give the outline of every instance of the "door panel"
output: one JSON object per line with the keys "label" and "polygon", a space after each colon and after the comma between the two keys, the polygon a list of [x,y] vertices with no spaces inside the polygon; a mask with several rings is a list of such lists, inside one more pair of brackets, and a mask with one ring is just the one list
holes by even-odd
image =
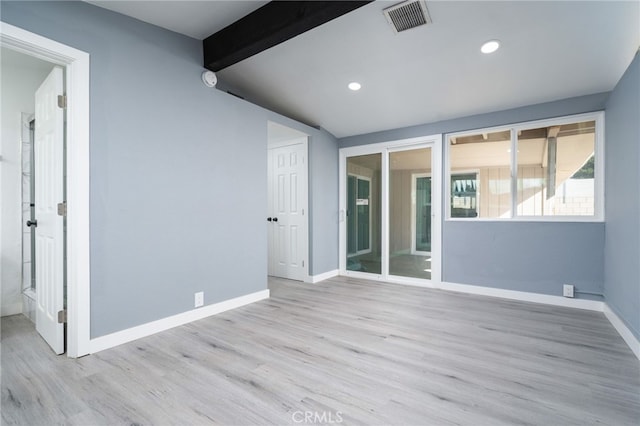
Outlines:
{"label": "door panel", "polygon": [[63,175],[64,153],[64,112],[57,104],[57,96],[63,94],[63,73],[61,68],[54,68],[35,94],[35,137],[34,144],[35,216],[37,223],[35,234],[36,248],[36,329],[58,355],[64,352],[64,325],[58,323],[57,313],[64,309],[64,218],[57,213],[57,204],[64,201],[64,179]]}
{"label": "door panel", "polygon": [[346,234],[347,247],[346,254],[346,270],[378,274],[382,272],[381,253],[381,154],[360,155],[347,158],[347,198],[346,203],[347,207],[346,214],[347,221]]}
{"label": "door panel", "polygon": [[269,274],[290,279],[303,280],[307,277],[307,266],[305,262],[308,250],[306,205],[307,193],[306,144],[299,143],[282,147],[269,149],[269,193],[270,203],[269,216],[273,220],[268,224],[270,237],[269,248]]}
{"label": "door panel", "polygon": [[[432,170],[431,147],[389,152],[389,274],[404,277],[431,279],[431,253],[425,253],[424,247],[431,234],[431,195],[430,186],[426,185],[427,176],[431,174]],[[422,242],[423,249],[420,253],[416,251],[417,242]]]}

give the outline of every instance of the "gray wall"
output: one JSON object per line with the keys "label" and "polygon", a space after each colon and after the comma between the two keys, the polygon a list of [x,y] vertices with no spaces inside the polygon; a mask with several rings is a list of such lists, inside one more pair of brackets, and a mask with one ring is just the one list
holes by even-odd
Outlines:
{"label": "gray wall", "polygon": [[202,61],[201,42],[82,2],[2,2],[2,20],[91,54],[90,216],[91,226],[91,337],[96,337],[193,309],[194,292],[205,291],[205,305],[267,289],[266,192],[267,160],[267,120],[278,121],[310,134],[311,163],[310,168],[311,205],[315,208],[311,226],[311,260],[314,273],[336,268],[338,259],[327,254],[337,246],[337,200],[328,197],[325,190],[335,194],[337,183],[336,140],[327,132],[299,124],[220,91],[207,88],[201,83]]}
{"label": "gray wall", "polygon": [[[573,283],[579,290],[599,293],[603,291],[604,223],[500,222],[443,221],[442,237],[443,281],[562,296],[562,284]],[[339,139],[340,148],[442,133],[454,132],[595,111],[603,110],[608,93],[591,95],[429,124]],[[577,295],[578,298],[601,298],[589,295]]]}
{"label": "gray wall", "polygon": [[606,179],[605,183],[606,195],[605,202],[606,230],[604,260],[604,287],[607,304],[626,324],[636,337],[640,339],[640,192],[638,188],[640,178],[640,55],[636,55],[634,60],[608,99],[606,106]]}

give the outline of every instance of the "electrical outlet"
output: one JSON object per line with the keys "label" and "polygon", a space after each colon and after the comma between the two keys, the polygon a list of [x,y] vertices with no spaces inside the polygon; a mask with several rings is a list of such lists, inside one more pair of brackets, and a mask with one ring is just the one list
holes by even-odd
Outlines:
{"label": "electrical outlet", "polygon": [[573,298],[574,296],[574,286],[572,285],[567,284],[563,285],[563,296],[566,297]]}
{"label": "electrical outlet", "polygon": [[195,295],[195,308],[200,307],[204,305],[204,292],[196,292]]}

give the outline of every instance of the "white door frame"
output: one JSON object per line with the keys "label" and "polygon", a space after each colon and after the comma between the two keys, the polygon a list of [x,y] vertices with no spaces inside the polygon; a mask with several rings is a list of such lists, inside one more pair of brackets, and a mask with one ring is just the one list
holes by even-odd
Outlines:
{"label": "white door frame", "polygon": [[[441,181],[442,161],[442,134],[426,136],[339,149],[339,270],[341,275],[381,280],[425,287],[438,287],[441,281],[441,266],[442,185]],[[389,173],[388,168],[390,152],[415,149],[429,146],[432,150],[432,242],[432,275],[430,280],[406,277],[390,276],[388,264],[389,230],[388,220],[389,198],[388,192],[389,184]],[[382,263],[381,274],[373,274],[346,270],[346,222],[347,196],[346,192],[347,168],[347,157],[381,153],[381,183],[382,187],[381,236]]]}
{"label": "white door frame", "polygon": [[89,54],[6,23],[0,21],[0,45],[36,58],[65,67],[65,87],[67,98],[66,142],[67,146],[66,157],[67,230],[66,234],[67,248],[67,356],[74,358],[89,354],[90,334],[90,273],[89,178],[90,174],[89,139],[89,125],[90,61]]}

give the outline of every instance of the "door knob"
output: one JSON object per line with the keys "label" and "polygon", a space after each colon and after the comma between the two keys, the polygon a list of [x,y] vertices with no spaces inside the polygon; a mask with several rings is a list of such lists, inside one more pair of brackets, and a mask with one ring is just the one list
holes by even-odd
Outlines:
{"label": "door knob", "polygon": [[278,220],[277,216],[276,218],[275,216],[272,220],[274,221],[272,222],[277,222]]}
{"label": "door knob", "polygon": [[271,219],[273,218],[269,217],[268,216],[267,221],[271,222],[273,220]]}
{"label": "door knob", "polygon": [[27,226],[32,226],[37,227],[37,220],[32,220],[34,221],[28,220],[26,223]]}

